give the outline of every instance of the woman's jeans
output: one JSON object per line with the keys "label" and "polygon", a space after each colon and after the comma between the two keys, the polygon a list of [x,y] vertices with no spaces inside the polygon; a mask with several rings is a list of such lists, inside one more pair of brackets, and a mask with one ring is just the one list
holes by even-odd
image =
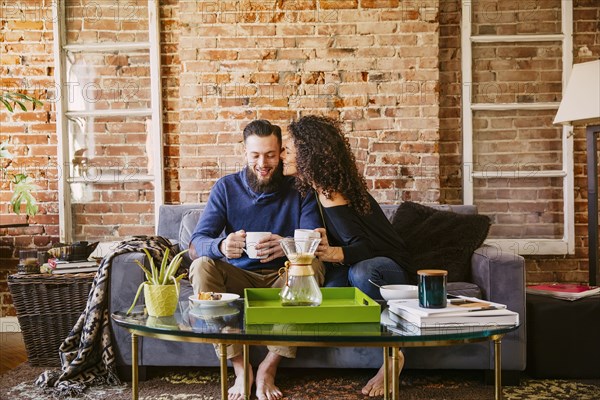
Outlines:
{"label": "woman's jeans", "polygon": [[326,273],[325,284],[326,287],[341,287],[350,285],[358,288],[373,299],[382,299],[379,288],[369,282],[369,279],[378,285],[397,284],[412,284],[412,283],[406,271],[390,258],[384,257],[376,257],[370,259],[364,260],[350,266],[338,265],[328,265]]}

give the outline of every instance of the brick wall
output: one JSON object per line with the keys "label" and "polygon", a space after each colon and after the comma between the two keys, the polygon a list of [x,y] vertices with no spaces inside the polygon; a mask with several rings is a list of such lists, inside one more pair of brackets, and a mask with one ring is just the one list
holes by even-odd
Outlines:
{"label": "brick wall", "polygon": [[[552,126],[553,112],[489,112],[479,111],[474,114],[474,131],[477,139],[474,143],[475,159],[491,173],[520,168],[531,172],[531,179],[519,179],[516,186],[506,179],[475,180],[475,201],[483,212],[495,218],[491,235],[498,237],[526,237],[537,236],[556,238],[562,236],[562,180],[536,177],[535,171],[555,168],[560,162],[560,129]],[[476,57],[473,76],[478,83],[473,86],[474,101],[487,102],[516,102],[559,101],[561,88],[560,43],[533,43],[508,46],[497,43],[493,45],[475,44],[473,52]],[[461,203],[461,128],[460,46],[460,0],[441,2],[440,15],[440,75],[441,91],[440,114],[440,160],[441,202]],[[588,277],[587,246],[587,197],[585,132],[579,127],[575,132],[574,144],[575,152],[575,255],[566,257],[526,256],[528,283],[555,281],[586,282]],[[560,31],[560,0],[512,2],[481,1],[474,2],[473,34],[505,34],[554,33]],[[596,60],[600,57],[600,37],[598,23],[600,19],[600,6],[594,0],[575,0],[573,4],[574,12],[574,63]],[[498,72],[490,74],[489,68]]]}
{"label": "brick wall", "polygon": [[[303,0],[258,2],[169,0],[160,2],[165,159],[166,203],[193,203],[205,200],[216,178],[239,169],[243,163],[239,131],[252,118],[267,118],[285,126],[290,119],[309,113],[323,113],[342,120],[373,194],[382,202],[409,200],[422,202],[461,203],[461,149],[460,0]],[[8,141],[17,157],[9,167],[33,174],[42,188],[36,195],[42,210],[27,228],[0,228],[0,315],[14,315],[6,284],[6,275],[16,269],[15,250],[21,247],[45,246],[58,239],[58,220],[55,115],[51,96],[54,88],[51,1],[30,0],[1,4],[0,57],[1,87],[26,89],[48,102],[39,110],[11,114],[0,111],[0,138]],[[496,59],[483,60],[490,49],[480,45],[477,49],[482,60],[476,67],[482,83],[497,85],[495,91],[477,90],[496,101],[536,101],[557,95],[560,67],[554,46],[542,46],[544,58],[532,56],[531,48],[501,50],[518,56],[493,67],[502,71],[500,82],[482,71]],[[125,199],[98,197],[96,204],[74,205],[80,235],[126,235],[143,225],[151,231],[152,219],[150,188],[143,185],[122,185],[95,187],[95,194],[121,192]],[[585,281],[587,277],[585,142],[582,130],[576,130],[575,147],[576,255],[571,257],[527,257],[528,281]],[[71,3],[69,39],[73,41],[142,40],[144,24],[135,8],[118,9],[114,3],[81,1]],[[483,0],[475,10],[474,25],[482,35],[557,31],[556,1],[496,2]],[[485,134],[493,129],[499,141],[475,143],[479,157],[491,157],[510,143],[502,120],[524,121],[516,130],[519,136],[538,131],[540,158],[525,161],[534,171],[554,165],[561,156],[556,152],[557,130],[548,126],[549,115],[520,113],[498,119],[479,112],[476,128]],[[493,203],[484,201],[493,195],[511,199],[516,192],[553,201],[561,197],[560,184],[551,180],[526,182],[509,190],[501,180],[476,186],[483,211],[498,214],[497,219],[507,230],[496,235],[528,235],[532,232],[509,230],[533,214],[524,203],[522,215],[512,213],[517,220],[503,219]],[[575,0],[575,63],[599,58],[600,52],[599,28],[600,8],[594,0]],[[121,83],[143,81],[132,77],[147,74],[147,64],[143,60],[133,67],[130,58],[115,57],[108,64],[113,70],[103,70],[95,77],[122,79]],[[108,131],[114,135],[97,135],[98,140],[117,139],[122,132],[116,126],[126,126],[135,146],[142,147],[145,121],[99,121],[97,133]],[[547,238],[560,235],[560,208],[539,217],[545,224]],[[103,105],[107,107],[130,107],[148,100],[143,84],[135,97]],[[0,199],[4,205],[10,197],[9,183],[3,175]],[[0,214],[3,224],[22,220],[7,213],[5,205]],[[143,151],[136,166],[146,168],[149,160]],[[99,164],[108,150],[92,154]],[[107,232],[94,231],[94,227],[111,225]],[[119,219],[128,214],[137,214],[140,219]],[[526,127],[525,122],[535,120],[538,127]],[[117,158],[122,165],[132,164],[129,159]],[[494,163],[503,167],[507,162],[497,158]]]}
{"label": "brick wall", "polygon": [[265,118],[285,127],[290,119],[311,113],[325,114],[343,121],[370,189],[378,200],[392,202],[402,199],[436,203],[439,195],[437,142],[438,134],[438,42],[437,1],[424,1],[399,4],[398,0],[382,1],[302,1],[277,2],[179,1],[179,41],[180,77],[168,90],[179,91],[179,126],[169,132],[170,175],[177,175],[178,180],[171,180],[169,196],[185,203],[205,201],[214,181],[222,175],[239,169],[243,164],[242,149],[239,144],[241,128],[252,118]]}

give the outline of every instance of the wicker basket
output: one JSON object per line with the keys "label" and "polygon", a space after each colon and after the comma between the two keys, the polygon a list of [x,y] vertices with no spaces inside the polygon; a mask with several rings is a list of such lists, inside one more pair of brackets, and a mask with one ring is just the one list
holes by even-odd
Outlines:
{"label": "wicker basket", "polygon": [[85,308],[95,273],[84,273],[80,274],[70,274],[50,275],[46,274],[10,275],[8,279],[8,286],[11,293],[24,340],[29,362],[32,366],[60,366],[60,361],[58,349]]}

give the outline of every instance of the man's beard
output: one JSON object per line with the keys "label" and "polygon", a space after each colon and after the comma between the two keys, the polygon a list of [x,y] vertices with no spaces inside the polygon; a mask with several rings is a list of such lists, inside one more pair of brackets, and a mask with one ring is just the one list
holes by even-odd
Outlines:
{"label": "man's beard", "polygon": [[248,166],[247,171],[247,181],[250,187],[254,192],[259,193],[270,193],[274,192],[278,190],[284,178],[283,171],[283,164],[281,160],[278,165],[273,172],[270,178],[263,180],[259,180],[256,172],[252,166]]}

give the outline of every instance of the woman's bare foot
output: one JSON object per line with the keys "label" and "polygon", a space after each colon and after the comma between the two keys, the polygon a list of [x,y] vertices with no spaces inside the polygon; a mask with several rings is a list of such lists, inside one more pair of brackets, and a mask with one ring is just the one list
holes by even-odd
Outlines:
{"label": "woman's bare foot", "polygon": [[[228,400],[245,400],[244,374],[243,357],[239,356],[231,359],[234,369],[236,377],[234,385],[229,388],[228,393]],[[254,377],[252,368],[249,364],[249,388],[253,387],[252,386]]]}
{"label": "woman's bare foot", "polygon": [[[375,376],[369,380],[365,386],[361,390],[362,394],[367,395],[371,397],[379,396],[383,396],[384,392],[384,366],[381,366]],[[401,373],[404,363],[404,357],[403,353],[399,350],[399,374]],[[392,362],[391,357],[388,362],[388,366],[391,374]]]}
{"label": "woman's bare foot", "polygon": [[257,370],[256,385],[256,395],[259,400],[277,400],[282,399],[283,395],[279,388],[275,384],[275,378],[278,365],[282,357],[275,353],[269,352],[263,361],[259,366]]}

